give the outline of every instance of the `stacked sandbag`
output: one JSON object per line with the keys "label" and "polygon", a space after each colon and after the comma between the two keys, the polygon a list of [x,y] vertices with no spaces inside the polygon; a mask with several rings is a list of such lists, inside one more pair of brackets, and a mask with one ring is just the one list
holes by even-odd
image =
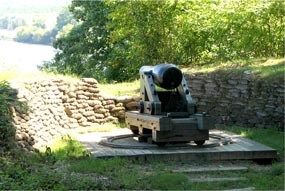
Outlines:
{"label": "stacked sandbag", "polygon": [[28,111],[24,112],[21,109],[12,107],[13,118],[16,131],[15,137],[18,145],[27,150],[33,150],[44,146],[50,141],[57,137],[59,137],[68,132],[67,130],[85,127],[85,128],[92,127],[92,125],[110,122],[116,123],[120,120],[124,119],[125,111],[124,103],[118,102],[117,97],[105,96],[101,95],[98,87],[98,83],[95,79],[89,78],[84,78],[70,82],[66,79],[50,78],[27,81],[16,87],[18,93],[17,97],[19,101],[26,103],[28,107]]}

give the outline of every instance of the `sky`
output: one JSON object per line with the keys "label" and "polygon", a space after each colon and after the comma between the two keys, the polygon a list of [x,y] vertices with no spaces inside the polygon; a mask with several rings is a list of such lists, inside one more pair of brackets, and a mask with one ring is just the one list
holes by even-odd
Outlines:
{"label": "sky", "polygon": [[72,1],[70,0],[0,0],[0,5],[15,7],[22,6],[44,6],[59,5],[63,5]]}

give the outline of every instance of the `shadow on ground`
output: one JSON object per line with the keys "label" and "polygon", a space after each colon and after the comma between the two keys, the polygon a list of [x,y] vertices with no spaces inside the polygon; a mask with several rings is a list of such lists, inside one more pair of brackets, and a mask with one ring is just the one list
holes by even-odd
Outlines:
{"label": "shadow on ground", "polygon": [[0,137],[0,152],[2,151],[3,152],[8,150],[16,146],[16,138],[15,140],[16,129],[15,125],[13,122],[13,114],[17,111],[18,115],[25,114],[28,110],[28,108],[27,103],[19,101],[17,98],[18,91],[17,90],[12,88],[10,84],[6,81],[1,81],[0,84]]}

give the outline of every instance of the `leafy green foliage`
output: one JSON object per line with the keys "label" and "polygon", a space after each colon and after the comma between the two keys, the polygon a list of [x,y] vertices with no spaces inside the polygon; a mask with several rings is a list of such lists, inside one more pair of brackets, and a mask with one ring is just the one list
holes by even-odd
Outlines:
{"label": "leafy green foliage", "polygon": [[71,29],[69,33],[59,37],[54,44],[59,51],[55,58],[54,62],[47,64],[44,69],[49,70],[55,70],[61,73],[73,73],[83,76],[94,77],[101,81],[106,80],[123,81],[136,78],[138,69],[143,65],[150,65],[166,62],[187,65],[200,64],[237,59],[245,59],[263,57],[280,57],[284,55],[284,15],[285,3],[281,1],[264,1],[252,0],[245,3],[239,0],[233,1],[154,1],[150,0],[144,1],[109,1],[73,1],[70,10],[79,24]]}

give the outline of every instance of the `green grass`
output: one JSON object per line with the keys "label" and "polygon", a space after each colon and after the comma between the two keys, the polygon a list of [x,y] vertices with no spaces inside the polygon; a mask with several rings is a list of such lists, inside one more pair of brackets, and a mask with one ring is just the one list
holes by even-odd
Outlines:
{"label": "green grass", "polygon": [[277,150],[279,156],[284,158],[284,150],[285,146],[284,137],[284,132],[278,131],[273,127],[270,129],[250,128],[245,128],[237,126],[232,126],[230,127],[226,127],[226,130],[228,130],[237,134],[239,134],[250,139],[260,142]]}
{"label": "green grass", "polygon": [[81,158],[87,156],[91,155],[90,154],[81,143],[75,140],[75,138],[73,138],[70,136],[63,136],[61,139],[61,140],[56,141],[52,144],[44,149],[41,149],[44,154],[44,155],[49,156],[54,160],[65,160],[73,158]]}
{"label": "green grass", "polygon": [[244,60],[240,60],[222,63],[216,63],[210,64],[198,65],[191,67],[186,66],[183,68],[183,72],[200,73],[209,73],[218,72],[227,74],[228,73],[242,73],[246,71],[257,75],[261,78],[265,79],[269,79],[277,77],[281,77],[284,78],[285,70],[285,58],[276,59],[272,58],[273,59],[258,59]]}
{"label": "green grass", "polygon": [[[233,126],[225,128],[270,146],[278,150],[280,159],[271,165],[264,166],[256,164],[250,161],[224,161],[220,162],[212,161],[195,161],[191,160],[171,161],[149,160],[151,161],[140,161],[124,158],[95,159],[90,157],[90,154],[81,144],[70,137],[65,137],[56,144],[47,148],[38,154],[24,153],[19,151],[15,151],[8,153],[0,154],[0,190],[39,190],[43,189],[60,190],[126,190],[124,189],[135,190],[217,190],[254,187],[258,190],[284,190],[284,150],[283,133],[274,130],[260,129],[247,129]],[[183,173],[174,173],[170,170],[182,168],[189,168],[202,165],[210,165],[214,166],[227,164],[245,166],[250,169],[246,172],[219,172],[187,174]],[[245,177],[247,180],[235,182],[197,183],[193,183],[188,180],[194,177],[200,176],[229,177]]]}
{"label": "green grass", "polygon": [[111,84],[101,84],[99,85],[100,91],[101,93],[106,94],[118,96],[127,95],[135,95],[139,93],[140,83],[137,79],[136,81],[130,82],[115,83]]}
{"label": "green grass", "polygon": [[[54,77],[59,78],[63,78],[69,82],[71,82],[75,81],[79,79],[79,77],[74,75],[64,75],[48,73],[43,72],[23,73],[16,69],[14,70],[4,70],[0,71],[0,81],[10,81],[10,80],[23,82],[22,81],[34,79],[52,78]],[[99,84],[99,86],[101,94],[118,96],[129,95],[135,95],[139,93],[139,91],[140,85],[138,80],[131,82],[125,82],[109,84]]]}
{"label": "green grass", "polygon": [[112,159],[98,160],[94,160],[93,158],[89,158],[84,160],[79,161],[75,161],[69,166],[69,170],[72,171],[80,173],[92,173],[105,174],[109,172],[112,173],[113,171],[117,171],[120,167],[125,165],[126,163],[127,165],[127,161],[126,159],[118,158]]}
{"label": "green grass", "polygon": [[1,70],[0,73],[0,81],[11,81],[9,80],[18,81],[22,81],[34,79],[52,78],[54,77],[59,78],[63,78],[70,82],[80,79],[77,76],[73,75],[62,75],[49,73],[41,72],[36,72],[24,73],[15,69],[7,70]]}

